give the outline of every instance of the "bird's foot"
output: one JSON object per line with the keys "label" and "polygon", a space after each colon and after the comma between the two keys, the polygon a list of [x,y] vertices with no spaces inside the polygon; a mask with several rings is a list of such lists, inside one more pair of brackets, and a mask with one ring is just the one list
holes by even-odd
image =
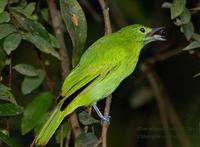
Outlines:
{"label": "bird's foot", "polygon": [[105,116],[101,117],[101,122],[102,126],[104,124],[110,124],[110,120],[111,116]]}

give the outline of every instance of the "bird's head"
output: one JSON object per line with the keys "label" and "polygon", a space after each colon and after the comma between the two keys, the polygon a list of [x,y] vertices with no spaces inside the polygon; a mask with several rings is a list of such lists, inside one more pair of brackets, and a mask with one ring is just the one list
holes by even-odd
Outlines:
{"label": "bird's head", "polygon": [[166,29],[163,27],[155,28],[151,28],[138,24],[134,24],[136,25],[131,25],[123,29],[123,30],[128,33],[126,34],[132,35],[129,37],[134,39],[134,41],[140,42],[142,46],[143,46],[151,42],[156,41],[165,41],[166,39]]}

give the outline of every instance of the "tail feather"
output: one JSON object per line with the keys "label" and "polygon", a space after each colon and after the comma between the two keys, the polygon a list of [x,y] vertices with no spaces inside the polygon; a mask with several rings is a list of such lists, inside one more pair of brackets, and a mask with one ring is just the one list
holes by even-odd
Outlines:
{"label": "tail feather", "polygon": [[47,122],[45,124],[42,128],[39,133],[36,137],[35,141],[35,145],[36,147],[41,146],[45,146],[48,142],[49,140],[53,135],[61,123],[63,119],[64,119],[66,115],[62,113],[58,107],[57,107],[51,115]]}

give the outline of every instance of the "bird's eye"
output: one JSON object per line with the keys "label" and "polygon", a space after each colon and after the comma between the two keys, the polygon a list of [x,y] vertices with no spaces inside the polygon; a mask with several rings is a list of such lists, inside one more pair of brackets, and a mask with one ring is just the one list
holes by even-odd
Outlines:
{"label": "bird's eye", "polygon": [[145,33],[145,29],[144,28],[140,28],[140,31],[143,33]]}

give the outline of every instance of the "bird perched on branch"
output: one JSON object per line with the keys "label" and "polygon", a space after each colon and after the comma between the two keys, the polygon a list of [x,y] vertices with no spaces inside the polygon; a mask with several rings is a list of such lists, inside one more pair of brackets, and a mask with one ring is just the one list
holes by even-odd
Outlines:
{"label": "bird perched on branch", "polygon": [[111,94],[119,85],[123,80],[133,72],[136,66],[142,48],[147,44],[154,41],[164,41],[166,36],[166,32],[164,28],[151,28],[138,24],[125,27],[114,33],[103,37],[98,40],[89,47],[82,56],[79,63],[77,65],[65,79],[63,83],[61,91],[61,95],[58,100],[58,104],[48,120],[44,125],[37,136],[36,135],[35,144],[37,146],[42,146],[46,145],[49,140],[52,136],[64,118],[75,110],[79,107],[84,106],[93,106],[102,121],[106,121],[109,122],[109,116],[103,116],[95,104],[100,100]]}

